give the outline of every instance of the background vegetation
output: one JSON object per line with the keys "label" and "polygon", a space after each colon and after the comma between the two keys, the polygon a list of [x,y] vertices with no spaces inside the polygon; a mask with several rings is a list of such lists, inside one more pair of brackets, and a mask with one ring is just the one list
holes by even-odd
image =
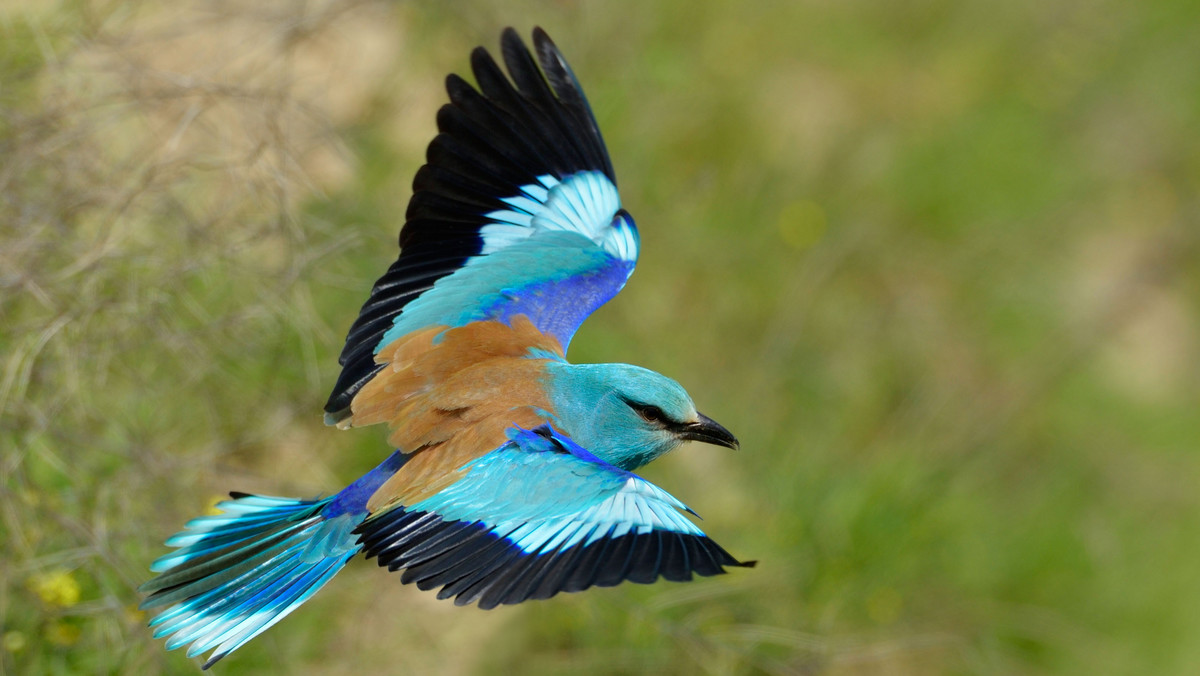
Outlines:
{"label": "background vegetation", "polygon": [[0,672],[16,674],[195,673],[195,664],[150,639],[135,591],[165,537],[227,489],[305,496],[336,490],[387,453],[380,429],[341,433],[320,424],[343,336],[373,280],[392,259],[412,176],[432,135],[445,72],[466,73],[469,48],[496,45],[503,25],[547,27],[583,79],[612,151],[625,203],[641,226],[644,256],[627,290],[585,326],[572,349],[575,361],[632,361],[677,377],[705,410],[741,436],[742,452],[689,446],[645,472],[706,516],[705,528],[739,557],[760,559],[759,568],[689,585],[620,586],[487,613],[438,601],[357,562],[308,605],[213,670],[217,673],[1194,674],[1200,659],[1200,85],[1200,4],[1179,1],[655,2],[457,2],[13,0],[0,5]]}

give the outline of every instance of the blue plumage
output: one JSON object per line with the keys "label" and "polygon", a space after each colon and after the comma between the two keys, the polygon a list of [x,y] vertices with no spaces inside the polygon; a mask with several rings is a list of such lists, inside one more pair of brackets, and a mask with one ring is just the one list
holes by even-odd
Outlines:
{"label": "blue plumage", "polygon": [[396,452],[380,465],[331,498],[307,500],[238,494],[216,506],[223,514],[194,519],[166,543],[180,549],[153,562],[151,571],[162,573],[139,589],[151,595],[140,605],[144,609],[175,605],[151,620],[155,638],[169,637],[166,648],[174,649],[190,643],[189,657],[215,649],[203,668],[207,668],[277,622],[318,592],[361,548],[354,530],[367,515],[366,506],[369,497],[405,462],[406,456]]}
{"label": "blue plumage", "polygon": [[502,53],[512,82],[481,47],[471,55],[478,91],[454,75],[446,82],[451,101],[438,112],[439,132],[418,175],[400,239],[401,255],[375,286],[350,330],[340,360],[343,370],[325,408],[327,422],[344,426],[389,422],[397,453],[332,497],[309,500],[234,494],[217,515],[194,519],[166,542],[177,550],[154,561],[142,608],[163,610],[150,624],[171,649],[187,645],[189,657],[211,650],[206,669],[305,603],[360,551],[422,589],[439,589],[438,597],[487,608],[623,582],[684,581],[743,565],[696,527],[685,504],[631,472],[690,439],[736,449],[731,432],[698,412],[686,390],[672,379],[639,367],[620,364],[572,365],[564,352],[584,318],[621,291],[637,263],[638,229],[622,207],[611,163],[582,89],[556,47],[539,28],[533,32],[537,61],[511,28],[502,37]]}
{"label": "blue plumage", "polygon": [[174,649],[190,643],[189,657],[215,648],[206,668],[291,612],[325,584],[358,551],[352,539],[341,548],[327,548],[328,556],[308,556],[311,543],[322,536],[322,531],[331,524],[319,515],[327,501],[291,500],[245,496],[219,505],[227,515],[193,520],[175,542],[193,542],[179,551],[157,561],[152,569],[165,572],[140,589],[153,594],[141,605],[146,609],[172,604],[177,605],[151,620],[155,638],[168,637],[167,649]]}
{"label": "blue plumage", "polygon": [[555,336],[564,348],[577,328],[589,314],[616,294],[624,285],[632,269],[632,263],[611,257],[578,234],[565,231],[545,231],[507,246],[503,256],[490,256],[473,259],[453,275],[442,278],[423,296],[411,302],[382,337],[376,351],[416,329],[437,325],[452,327],[489,319],[507,320],[515,314],[525,314],[543,332]]}
{"label": "blue plumage", "polygon": [[402,581],[416,583],[421,590],[442,587],[438,598],[454,597],[457,605],[475,602],[482,608],[548,598],[562,591],[579,591],[594,586],[611,586],[626,580],[648,584],[660,577],[675,581],[691,580],[692,574],[711,575],[722,572],[722,566],[743,566],[680,513],[691,510],[664,491],[632,473],[609,464],[547,425],[532,431],[514,427],[508,443],[462,468],[466,476],[438,493],[412,505],[373,515],[360,527],[366,555],[392,570],[405,569]]}

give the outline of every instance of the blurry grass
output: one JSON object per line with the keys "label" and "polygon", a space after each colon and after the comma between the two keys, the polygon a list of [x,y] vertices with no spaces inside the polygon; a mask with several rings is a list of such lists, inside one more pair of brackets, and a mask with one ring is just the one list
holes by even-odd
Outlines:
{"label": "blurry grass", "polygon": [[488,613],[437,602],[366,564],[353,566],[312,603],[220,665],[217,672],[400,673],[1186,673],[1200,661],[1200,496],[1200,268],[1197,250],[1200,171],[1200,15],[1189,3],[761,3],[398,3],[268,2],[10,4],[0,10],[0,549],[0,669],[5,673],[194,673],[190,661],[150,640],[134,592],[165,537],[227,489],[306,495],[337,489],[387,452],[379,432],[338,433],[319,424],[343,334],[371,283],[391,260],[411,178],[432,135],[445,72],[466,72],[470,47],[495,44],[501,26],[546,26],[582,76],[611,148],[625,202],[641,226],[644,255],[629,288],[587,324],[573,345],[573,360],[637,362],[679,378],[705,411],[738,432],[743,452],[688,447],[645,472],[706,516],[705,527],[738,556],[760,559],[759,569],[687,585],[624,586]]}

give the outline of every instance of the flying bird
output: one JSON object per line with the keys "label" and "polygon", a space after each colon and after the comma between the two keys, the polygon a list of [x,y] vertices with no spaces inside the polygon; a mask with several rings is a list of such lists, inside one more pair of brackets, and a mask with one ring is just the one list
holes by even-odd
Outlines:
{"label": "flying bird", "polygon": [[400,256],[375,285],[348,334],[340,359],[342,370],[325,408],[326,423],[345,428],[387,423],[395,453],[341,491],[323,499],[295,499],[231,493],[218,515],[195,518],[166,543],[177,549],[153,562],[142,609],[163,609],[150,623],[169,650],[189,644],[189,657],[211,651],[205,670],[304,603],[360,552],[425,590],[485,609],[623,582],[683,581],[753,564],[736,560],[688,519],[689,507],[632,472],[689,439],[737,449],[739,443],[727,429],[699,412],[683,386],[651,370],[624,364],[570,364],[564,357],[571,338],[586,317],[620,291],[633,271],[639,250],[638,228],[621,204],[611,161],[579,82],[553,42],[540,28],[533,31],[533,54],[511,27],[502,33],[501,50],[508,77],[482,46],[470,55],[478,90],[454,74],[445,82],[450,101],[437,113],[438,132],[416,177],[399,242]]}

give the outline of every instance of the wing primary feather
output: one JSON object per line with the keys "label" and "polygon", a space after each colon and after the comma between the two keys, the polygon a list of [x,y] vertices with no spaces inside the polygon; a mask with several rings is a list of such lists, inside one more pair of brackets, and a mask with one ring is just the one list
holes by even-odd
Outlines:
{"label": "wing primary feather", "polygon": [[[445,132],[434,141],[440,152],[449,153],[454,157],[437,156],[440,166],[449,166],[452,170],[457,164],[465,169],[473,164],[475,172],[482,169],[485,173],[510,177],[511,181],[527,182],[534,173],[493,143],[486,131],[482,131],[457,107],[448,104],[439,111],[438,124]],[[462,212],[483,214],[490,210],[488,204],[468,202],[462,206],[471,208]],[[422,199],[440,195],[433,191],[422,192]]]}
{"label": "wing primary feather", "polygon": [[455,596],[455,605],[468,605],[478,599],[486,590],[492,574],[501,569],[514,560],[519,561],[521,554],[520,550],[514,546],[510,546],[507,552],[494,560],[487,566],[482,568],[472,575],[461,579],[449,586],[455,590],[450,594]]}
{"label": "wing primary feather", "polygon": [[[554,105],[556,100],[536,62],[517,32],[511,28],[505,30],[501,39],[502,48],[501,52],[510,75],[522,95],[535,102],[537,110],[545,112],[547,120],[558,138],[571,139],[575,137],[557,114],[560,108]],[[572,144],[564,144],[560,149],[564,153],[563,159],[577,166],[586,166],[587,162]]]}
{"label": "wing primary feather", "polygon": [[594,585],[602,587],[615,586],[625,579],[626,573],[630,564],[633,551],[633,537],[627,534],[614,539],[612,549],[606,561],[600,563]]}
{"label": "wing primary feather", "polygon": [[539,27],[534,27],[533,40],[542,68],[559,99],[567,104],[569,110],[578,118],[577,123],[592,133],[580,135],[589,144],[592,154],[603,161],[602,170],[616,186],[615,172],[601,136],[594,114],[578,80],[568,63],[546,32]]}
{"label": "wing primary feather", "polygon": [[[413,534],[435,526],[441,520],[436,514],[423,512],[409,513],[397,508],[374,523],[370,519],[359,528],[364,531],[359,541],[364,545],[364,552],[367,558],[379,557],[381,566],[390,562],[394,555],[387,552],[405,543]],[[363,527],[369,525],[369,529]]]}
{"label": "wing primary feather", "polygon": [[692,536],[684,536],[684,540],[689,558],[692,563],[692,568],[695,573],[701,576],[710,576],[719,574],[723,572],[720,566],[712,557],[707,548],[703,547],[703,539]]}
{"label": "wing primary feather", "polygon": [[443,529],[443,525],[438,519],[420,525],[411,529],[408,536],[402,539],[398,539],[390,543],[387,548],[380,553],[380,561],[381,565],[385,563],[391,572],[404,567],[402,557],[409,547],[416,546],[433,538]]}
{"label": "wing primary feather", "polygon": [[577,569],[571,572],[564,583],[563,590],[570,592],[581,591],[594,585],[609,550],[612,546],[614,541],[609,535],[603,535],[593,543],[584,547],[584,551],[577,565]]}
{"label": "wing primary feather", "polygon": [[[523,157],[536,160],[541,167],[552,166],[545,138],[532,135],[513,117],[498,107],[490,104],[480,93],[459,78],[454,84],[455,90],[450,92],[453,114],[447,113],[446,121],[461,125],[461,129],[472,135],[478,142],[485,143],[521,170],[520,174],[510,177],[509,183],[532,183],[544,170],[526,165]],[[455,131],[447,126],[446,131]]]}
{"label": "wing primary feather", "polygon": [[455,521],[443,525],[422,542],[406,548],[394,560],[395,566],[406,568],[404,583],[414,578],[409,574],[413,572],[412,567],[436,557],[461,545],[464,538],[464,532],[469,531],[473,524],[467,522]]}
{"label": "wing primary feather", "polygon": [[513,546],[503,539],[499,539],[480,550],[476,556],[464,559],[454,564],[436,576],[430,578],[431,584],[436,578],[436,584],[444,585],[437,595],[438,599],[445,599],[456,595],[463,591],[475,577],[485,570],[490,569],[497,560],[512,553]]}
{"label": "wing primary feather", "polygon": [[442,192],[449,186],[457,190],[474,192],[497,201],[497,197],[507,194],[512,189],[511,182],[504,177],[495,176],[477,171],[462,172],[451,166],[426,164],[419,169],[413,184],[423,184],[427,190]]}
{"label": "wing primary feather", "polygon": [[710,538],[704,537],[702,540],[703,545],[708,549],[712,556],[719,566],[748,567],[755,567],[757,561],[751,561],[743,562],[739,561],[730,554],[714,541]]}
{"label": "wing primary feather", "polygon": [[518,92],[527,98],[547,106],[554,101],[553,94],[535,61],[516,30],[510,27],[501,32],[501,52],[503,60]]}
{"label": "wing primary feather", "polygon": [[506,567],[482,582],[480,591],[476,600],[479,608],[485,610],[490,610],[505,602],[507,589],[526,574],[535,564],[538,558],[523,553]]}
{"label": "wing primary feather", "polygon": [[534,138],[559,140],[559,143],[546,143],[545,147],[551,151],[550,156],[553,160],[550,165],[558,176],[564,176],[576,170],[591,165],[575,150],[576,135],[561,125],[555,114],[558,107],[554,98],[532,57],[525,48],[519,36],[514,31],[502,37],[502,56],[516,89],[508,100],[513,106],[513,111],[520,111],[528,123],[533,125]]}
{"label": "wing primary feather", "polygon": [[689,581],[693,579],[685,545],[683,544],[681,535],[673,532],[666,532],[663,537],[663,550],[662,571],[663,577],[671,581]]}
{"label": "wing primary feather", "polygon": [[625,578],[633,583],[648,584],[652,583],[658,578],[661,561],[662,548],[661,531],[653,530],[648,533],[634,535],[635,542],[631,553],[630,566]]}
{"label": "wing primary feather", "polygon": [[548,598],[558,592],[563,575],[559,566],[560,562],[567,562],[578,558],[578,550],[573,547],[564,549],[560,547],[551,554],[543,555],[537,567],[509,591],[506,603],[513,604],[532,599]]}
{"label": "wing primary feather", "polygon": [[587,549],[585,543],[591,531],[584,533],[578,544],[571,547],[559,554],[545,572],[538,586],[528,596],[535,599],[547,599],[564,590],[566,581],[571,574],[577,567]]}
{"label": "wing primary feather", "polygon": [[550,551],[534,554],[527,557],[527,562],[522,572],[518,575],[513,576],[502,588],[498,588],[495,595],[498,603],[510,605],[520,603],[528,599],[541,581],[545,571],[560,554],[559,548]]}
{"label": "wing primary feather", "polygon": [[458,579],[481,564],[481,558],[495,539],[485,530],[477,527],[457,543],[455,547],[428,559],[411,565],[406,572],[412,572],[412,578],[422,590],[433,589]]}

